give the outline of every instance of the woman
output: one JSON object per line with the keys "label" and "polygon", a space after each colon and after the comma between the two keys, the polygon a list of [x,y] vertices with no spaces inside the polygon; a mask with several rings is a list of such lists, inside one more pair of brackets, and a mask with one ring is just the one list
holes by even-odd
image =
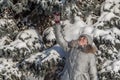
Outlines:
{"label": "woman", "polygon": [[89,35],[85,34],[80,35],[80,37],[76,40],[69,42],[65,41],[65,40],[61,33],[61,26],[58,20],[57,20],[54,28],[55,32],[56,39],[60,46],[63,47],[64,50],[68,53],[66,61],[66,63],[65,67],[63,71],[63,75],[61,76],[61,80],[97,80],[97,77],[96,62],[94,53],[96,52],[95,48],[93,46],[93,41],[91,37]]}

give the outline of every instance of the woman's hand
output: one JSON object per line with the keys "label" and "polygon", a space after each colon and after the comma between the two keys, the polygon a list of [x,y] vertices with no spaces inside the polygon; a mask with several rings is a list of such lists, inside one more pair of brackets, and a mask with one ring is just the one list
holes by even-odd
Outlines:
{"label": "woman's hand", "polygon": [[56,23],[60,23],[60,13],[57,13],[57,11],[54,15],[54,22]]}

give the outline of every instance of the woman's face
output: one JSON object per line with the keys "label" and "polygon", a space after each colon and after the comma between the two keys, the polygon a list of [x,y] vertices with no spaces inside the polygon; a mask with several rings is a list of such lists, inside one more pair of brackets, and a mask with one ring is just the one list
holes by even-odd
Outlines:
{"label": "woman's face", "polygon": [[80,41],[78,42],[80,46],[86,46],[88,43],[88,41],[86,37],[82,37],[78,40]]}

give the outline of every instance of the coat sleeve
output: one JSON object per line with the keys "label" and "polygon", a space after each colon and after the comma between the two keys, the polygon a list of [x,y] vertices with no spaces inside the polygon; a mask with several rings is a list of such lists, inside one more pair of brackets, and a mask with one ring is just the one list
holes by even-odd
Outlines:
{"label": "coat sleeve", "polygon": [[63,47],[64,50],[67,51],[69,50],[68,43],[64,38],[61,32],[61,25],[60,24],[56,24],[54,27],[55,35],[57,43],[62,47]]}
{"label": "coat sleeve", "polygon": [[96,59],[94,54],[90,54],[90,68],[89,72],[90,76],[90,80],[98,80],[97,73],[96,63]]}

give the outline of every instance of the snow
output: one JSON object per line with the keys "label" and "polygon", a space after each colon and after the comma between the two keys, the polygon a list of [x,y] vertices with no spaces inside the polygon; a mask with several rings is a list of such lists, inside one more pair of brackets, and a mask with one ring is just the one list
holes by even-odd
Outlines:
{"label": "snow", "polygon": [[120,60],[116,60],[118,61],[106,61],[103,66],[104,67],[102,71],[100,72],[113,71],[116,73],[120,70]]}
{"label": "snow", "polygon": [[53,27],[49,27],[47,28],[43,31],[42,38],[45,45],[45,47],[52,47],[56,42],[56,40],[54,32]]}
{"label": "snow", "polygon": [[111,5],[109,1],[109,3],[107,2],[104,7],[105,10],[110,10],[110,9],[113,4],[113,2]]}
{"label": "snow", "polygon": [[92,25],[92,17],[93,19],[92,15],[89,15],[86,21],[86,22],[88,25]]}
{"label": "snow", "polygon": [[[6,77],[9,77],[13,74],[18,76],[19,77],[23,74],[19,72],[17,66],[16,68],[16,63],[11,60],[13,59],[10,59],[0,58],[0,62],[3,62],[1,63],[0,64],[0,72],[4,71],[5,69],[5,71],[4,75],[8,75]],[[6,79],[8,78],[4,78]],[[10,73],[12,74],[9,74]]]}
{"label": "snow", "polygon": [[69,5],[66,9],[67,16],[71,14],[70,8]]}
{"label": "snow", "polygon": [[113,66],[113,71],[118,72],[120,69],[120,61],[115,61],[112,66]]}
{"label": "snow", "polygon": [[92,36],[94,31],[96,30],[92,27],[90,26],[87,26],[87,28],[86,26],[82,32],[84,34],[88,34]]}
{"label": "snow", "polygon": [[120,1],[120,0],[105,0],[106,3],[114,3],[118,4]]}
{"label": "snow", "polygon": [[119,7],[120,5],[118,4],[114,6],[113,11],[115,13],[119,13],[120,11]]}
{"label": "snow", "polygon": [[31,57],[27,59],[24,61],[31,62],[35,61],[37,56],[42,55],[44,57],[46,56],[42,53],[44,52],[39,52],[35,54],[30,56]]}
{"label": "snow", "polygon": [[53,29],[53,27],[48,27],[50,28],[45,29],[43,33],[43,36],[46,36],[46,39],[51,41],[51,40],[55,39],[55,35]]}
{"label": "snow", "polygon": [[113,36],[109,35],[105,35],[104,34],[103,39],[109,40],[113,43],[111,44],[115,44],[114,41],[115,37],[114,39]]}
{"label": "snow", "polygon": [[108,66],[112,61],[110,60],[109,60],[105,61],[105,63],[101,66],[104,68]]}
{"label": "snow", "polygon": [[0,19],[0,27],[5,25],[6,24],[6,20],[4,19]]}
{"label": "snow", "polygon": [[0,0],[0,4],[3,3],[4,0]]}
{"label": "snow", "polygon": [[26,39],[24,38],[31,37],[26,33],[21,33],[24,35],[21,35],[21,38]]}
{"label": "snow", "polygon": [[18,49],[25,48],[29,51],[31,50],[27,47],[26,43],[25,43],[18,39],[19,40],[15,40],[15,41],[10,43],[10,45],[4,47],[7,48],[5,50],[9,49],[9,50],[13,51],[16,47]]}
{"label": "snow", "polygon": [[116,34],[119,35],[120,35],[120,30],[118,28],[114,27],[114,29],[113,27],[111,31]]}
{"label": "snow", "polygon": [[[22,40],[24,42],[22,43],[23,44],[23,47],[25,46],[27,48],[27,45],[29,45],[32,49],[34,45],[36,48],[39,48],[39,49],[42,48],[42,43],[41,42],[43,42],[41,41],[41,36],[38,35],[38,33],[36,32],[36,30],[33,29],[25,30],[24,32],[21,32],[20,34],[18,34],[17,38],[16,38],[16,42],[17,40]],[[26,45],[26,44],[28,44]],[[21,46],[22,46],[22,45]],[[19,47],[20,47],[20,46]]]}
{"label": "snow", "polygon": [[[27,58],[29,58],[25,56],[29,54],[30,57],[31,53],[32,52],[36,50],[40,51],[39,50],[44,47],[43,46],[41,39],[42,40],[40,35],[35,31],[37,30],[32,29],[29,29],[22,31],[19,33],[14,41],[11,40],[8,35],[4,36],[0,38],[0,50],[2,51],[0,51],[2,55],[0,55],[1,56],[3,56],[0,59],[0,73],[2,73],[4,71],[6,72],[3,74],[1,74],[7,76],[4,78],[7,80],[8,78],[12,80],[11,77],[11,75],[15,75],[15,76],[20,78],[23,75],[27,75],[23,73],[19,70],[17,64],[18,66],[18,62],[16,60],[15,62],[15,57],[18,60],[20,60],[22,55],[22,58],[25,57],[24,59]],[[2,25],[6,25],[6,23],[4,20],[3,22],[5,22],[4,24],[2,23],[0,25],[2,24]],[[6,45],[7,40],[9,42],[11,43],[9,44]],[[33,58],[31,58],[31,60],[36,57],[33,56]],[[10,22],[12,23],[10,19],[10,21],[8,20]],[[6,58],[4,57],[5,55],[6,57]],[[44,56],[43,54],[42,56]]]}
{"label": "snow", "polygon": [[98,20],[99,22],[102,21],[109,21],[111,18],[116,17],[117,17],[114,13],[110,12],[109,13],[107,12],[103,12],[99,18]]}
{"label": "snow", "polygon": [[104,12],[104,10],[107,10],[116,14],[120,15],[120,9],[119,8],[120,4],[119,6],[120,0],[106,0],[103,5],[102,8],[103,9],[102,12]]}
{"label": "snow", "polygon": [[[99,38],[99,36],[104,36],[103,39],[112,41],[113,45],[115,40],[114,34],[115,32],[118,34],[120,32],[119,29],[115,28],[115,29],[113,27],[113,31],[112,29],[110,30],[102,30],[95,28],[92,27],[95,26],[99,26],[99,25],[103,26],[104,25],[104,21],[108,21],[112,18],[116,16],[112,13],[104,13],[100,15],[103,15],[99,17],[101,18],[99,18],[97,23],[94,24],[96,25],[90,26],[89,26],[82,21],[79,17],[75,17],[76,22],[74,24],[70,24],[70,22],[68,20],[64,21],[63,25],[65,25],[64,29],[63,27],[63,32],[64,38],[68,41],[74,40],[78,38],[80,34],[84,34],[82,33],[87,34],[88,34],[92,36],[92,37],[96,37]],[[118,30],[116,31],[115,30]]]}
{"label": "snow", "polygon": [[42,0],[41,3],[43,8],[46,9],[48,6],[45,0]]}
{"label": "snow", "polygon": [[17,44],[13,46],[17,46],[15,47],[19,49],[23,48],[27,48],[27,47],[26,43],[21,43],[23,42],[19,43],[20,42],[16,43]]}
{"label": "snow", "polygon": [[58,58],[59,60],[60,56],[57,52],[58,51],[52,50],[51,51],[46,53],[46,54],[50,54],[49,55],[45,57],[45,59],[40,62],[43,63],[47,61],[51,61],[49,60],[54,59],[56,62]]}
{"label": "snow", "polygon": [[27,29],[29,30],[24,30],[26,31],[22,32],[18,35],[16,39],[18,39],[20,37],[24,39],[28,37],[29,35],[29,37],[40,38],[37,36],[39,35],[35,33],[37,33],[36,30],[32,29]]}
{"label": "snow", "polygon": [[[0,27],[7,28],[8,27],[12,27],[15,26],[15,22],[11,19],[6,20],[8,19],[0,19]],[[8,26],[8,25],[9,25],[10,26]]]}
{"label": "snow", "polygon": [[[63,33],[65,37],[66,40],[69,41],[77,39],[82,32],[82,30],[83,30],[85,26],[88,26],[79,18],[81,17],[75,16],[75,23],[73,24],[69,23],[71,22],[67,20],[65,21],[64,21],[63,25],[65,25],[65,27],[63,29]],[[68,28],[69,28],[69,29],[68,30]]]}
{"label": "snow", "polygon": [[11,39],[10,41],[9,37],[5,36],[1,38],[0,41],[0,46],[3,46],[6,42],[7,41],[11,42]]}

